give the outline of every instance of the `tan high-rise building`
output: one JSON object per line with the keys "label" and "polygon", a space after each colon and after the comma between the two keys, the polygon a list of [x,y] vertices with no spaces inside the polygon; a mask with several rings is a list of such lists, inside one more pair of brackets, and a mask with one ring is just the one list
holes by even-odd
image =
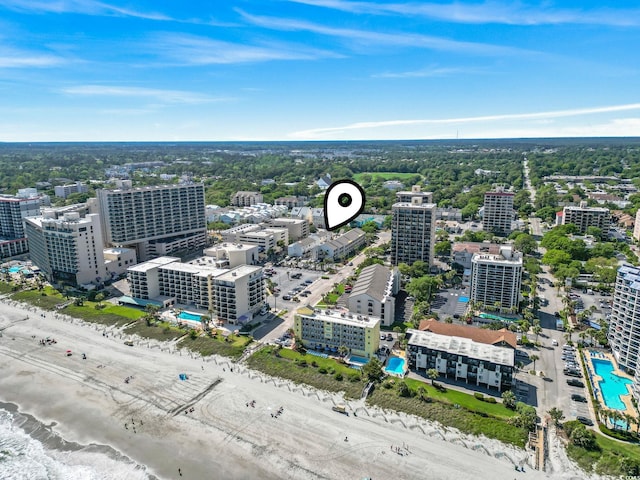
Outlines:
{"label": "tan high-rise building", "polygon": [[486,192],[484,198],[483,229],[496,235],[507,236],[512,232],[512,224],[514,217],[514,211],[513,206],[514,194],[510,192],[499,191]]}
{"label": "tan high-rise building", "polygon": [[474,254],[472,258],[471,287],[470,300],[488,308],[498,307],[501,311],[514,312],[518,306],[521,285],[523,262],[522,253],[513,251],[511,246],[501,246],[499,254],[479,253]]}
{"label": "tan high-rise building", "polygon": [[435,223],[436,205],[432,203],[423,203],[423,196],[413,196],[410,202],[397,202],[392,207],[392,223],[391,256],[392,264],[406,263],[410,265],[418,260],[433,266],[435,238]]}
{"label": "tan high-rise building", "polygon": [[587,228],[594,227],[601,229],[604,234],[608,233],[609,228],[611,221],[611,216],[609,208],[599,207],[587,207],[586,202],[581,202],[579,206],[565,206],[563,209],[562,224],[575,224],[578,230],[582,234],[586,233]]}

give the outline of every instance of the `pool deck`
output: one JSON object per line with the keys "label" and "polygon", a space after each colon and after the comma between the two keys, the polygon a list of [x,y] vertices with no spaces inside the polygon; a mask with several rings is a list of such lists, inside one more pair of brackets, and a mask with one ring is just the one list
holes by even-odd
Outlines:
{"label": "pool deck", "polygon": [[[610,361],[614,369],[612,373],[620,377],[634,381],[633,377],[620,370],[614,357],[611,353],[607,352],[597,351],[593,349],[583,349],[583,355],[594,395],[603,408],[610,409],[606,404],[600,388],[599,383],[603,378],[595,373],[595,368],[591,359],[600,359]],[[625,410],[621,412],[636,416],[636,411],[631,401],[632,395],[628,389],[628,394],[619,396],[625,406]],[[593,355],[592,350],[598,353]]]}

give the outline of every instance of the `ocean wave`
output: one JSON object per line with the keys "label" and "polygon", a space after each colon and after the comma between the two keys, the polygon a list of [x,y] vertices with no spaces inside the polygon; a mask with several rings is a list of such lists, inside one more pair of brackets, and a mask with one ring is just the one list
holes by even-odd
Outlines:
{"label": "ocean wave", "polygon": [[14,404],[0,404],[0,480],[130,480],[156,480],[155,476],[148,473],[146,467],[138,464],[107,445],[83,445],[66,441],[52,431],[52,425],[48,426],[29,415],[18,412]]}

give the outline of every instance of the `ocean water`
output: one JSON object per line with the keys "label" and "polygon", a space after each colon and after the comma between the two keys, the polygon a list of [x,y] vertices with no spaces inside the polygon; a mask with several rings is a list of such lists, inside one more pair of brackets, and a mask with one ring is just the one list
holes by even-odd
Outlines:
{"label": "ocean water", "polygon": [[22,414],[5,404],[0,409],[0,480],[151,480],[157,478],[148,473],[145,467],[137,464],[108,446],[96,445],[82,445],[71,442],[66,442],[44,425],[31,416]]}

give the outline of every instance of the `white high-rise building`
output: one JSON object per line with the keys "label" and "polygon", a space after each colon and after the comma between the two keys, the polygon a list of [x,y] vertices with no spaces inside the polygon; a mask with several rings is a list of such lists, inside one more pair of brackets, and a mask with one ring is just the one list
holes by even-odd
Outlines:
{"label": "white high-rise building", "polygon": [[510,192],[499,191],[486,192],[484,198],[483,227],[484,231],[491,232],[497,235],[508,236],[512,230],[512,224],[514,217],[514,211],[513,206],[514,194]]}
{"label": "white high-rise building", "polygon": [[160,257],[134,266],[128,269],[128,278],[131,294],[134,299],[151,300],[156,304],[169,305],[176,303],[210,311],[213,320],[224,323],[239,324],[248,323],[264,304],[265,294],[262,268],[258,266],[241,265],[231,269],[221,268],[206,264],[197,263],[193,264],[183,263],[176,257]]}
{"label": "white high-rise building", "polygon": [[94,284],[102,282],[107,278],[107,274],[103,252],[104,245],[98,214],[89,214],[82,218],[78,212],[65,213],[61,218],[56,218],[54,211],[45,212],[45,216],[25,219],[25,226],[31,259],[50,282],[77,285]]}
{"label": "white high-rise building", "polygon": [[638,367],[640,351],[640,268],[628,265],[623,265],[618,269],[612,306],[608,336],[609,342],[620,367],[636,373],[640,371]]}
{"label": "white high-rise building", "polygon": [[21,198],[16,196],[6,195],[0,195],[0,258],[7,258],[28,252],[28,244],[25,233],[23,222],[26,217],[34,216],[38,216],[40,212],[41,199],[39,197],[29,198]]}
{"label": "white high-rise building", "polygon": [[410,202],[400,202],[393,204],[392,209],[391,261],[394,266],[402,263],[411,264],[419,259],[429,265],[433,265],[435,240],[435,223],[436,205],[432,203],[423,203],[423,196],[413,196]]}
{"label": "white high-rise building", "polygon": [[97,195],[100,214],[106,243],[112,246],[136,248],[138,259],[145,260],[183,250],[192,250],[204,247],[207,239],[205,210],[204,187],[201,183],[186,185],[169,185],[137,188],[133,189],[98,190]]}
{"label": "white high-rise building", "polygon": [[502,246],[499,254],[480,253],[474,254],[472,258],[471,289],[470,300],[489,308],[499,307],[501,311],[514,311],[518,306],[521,284],[523,262],[522,253],[513,251],[511,246]]}

